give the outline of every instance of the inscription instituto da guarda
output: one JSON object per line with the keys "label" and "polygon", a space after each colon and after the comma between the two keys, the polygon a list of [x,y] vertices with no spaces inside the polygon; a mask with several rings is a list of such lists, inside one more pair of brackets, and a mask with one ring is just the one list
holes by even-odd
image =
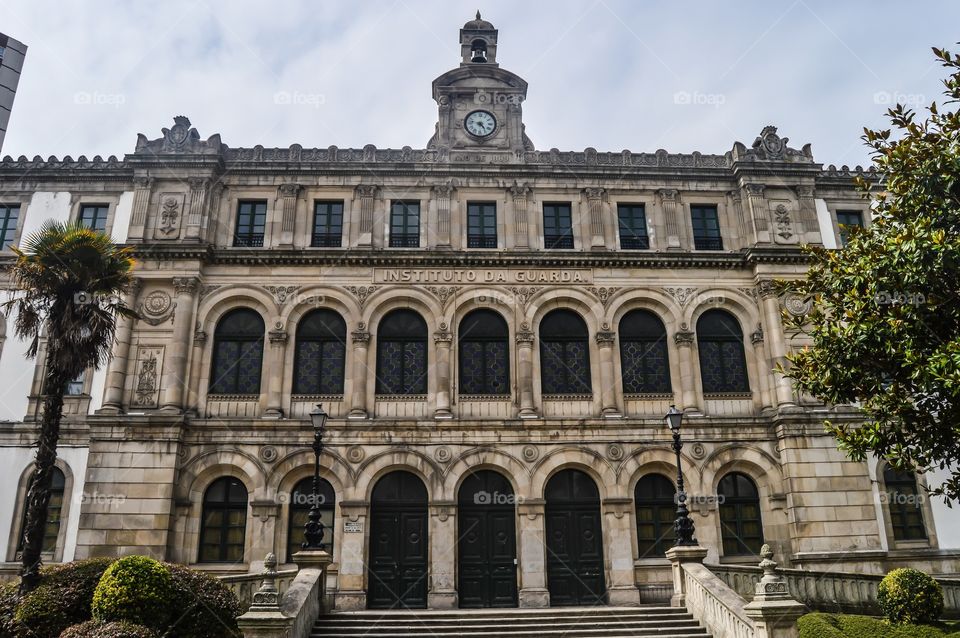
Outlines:
{"label": "inscription instituto da guarda", "polygon": [[588,284],[592,283],[593,273],[591,269],[536,270],[516,269],[464,269],[376,268],[374,272],[373,283],[402,283],[425,284],[445,283],[464,284],[573,284],[579,283]]}

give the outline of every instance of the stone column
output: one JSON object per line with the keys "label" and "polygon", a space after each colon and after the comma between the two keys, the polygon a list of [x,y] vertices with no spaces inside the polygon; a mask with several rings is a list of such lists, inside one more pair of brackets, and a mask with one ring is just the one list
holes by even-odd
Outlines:
{"label": "stone column", "polygon": [[367,379],[370,375],[367,369],[367,362],[370,334],[364,323],[360,322],[356,330],[351,332],[353,348],[353,372],[351,376],[352,389],[351,406],[348,418],[355,419],[365,419],[369,416],[366,405],[367,395]]}
{"label": "stone column", "polygon": [[[771,369],[778,365],[787,366],[785,337],[781,321],[779,299],[773,284],[772,280],[761,280],[758,285],[758,292],[761,298],[765,317],[766,328],[765,332],[770,346],[770,354],[772,359],[767,366]],[[774,389],[777,406],[783,406],[794,405],[792,383],[787,377],[778,372],[772,372],[774,379]]]}
{"label": "stone column", "polygon": [[268,377],[267,396],[267,406],[264,414],[264,418],[283,418],[282,395],[282,385],[284,377],[284,366],[285,350],[288,339],[288,333],[283,329],[279,327],[268,332],[269,350],[266,368]]}
{"label": "stone column", "polygon": [[591,250],[606,250],[606,246],[604,224],[604,204],[606,197],[605,189],[600,188],[585,188],[584,193],[587,200],[590,220],[591,236],[591,242],[590,246]]}
{"label": "stone column", "polygon": [[596,335],[599,353],[600,380],[601,384],[600,392],[601,398],[601,413],[604,418],[618,418],[622,416],[617,404],[617,398],[614,368],[614,353],[615,333],[610,329],[608,324],[604,323],[601,329]]}
{"label": "stone column", "polygon": [[696,390],[696,382],[693,363],[693,357],[695,345],[695,333],[689,330],[687,324],[681,324],[681,330],[674,334],[675,343],[678,347],[681,381],[681,403],[685,412],[699,412]]}
{"label": "stone column", "polygon": [[519,392],[520,404],[519,418],[537,418],[537,412],[534,405],[533,390],[533,349],[535,336],[527,324],[523,323],[520,330],[516,334],[518,366],[518,375],[517,380]]}
{"label": "stone column", "polygon": [[666,246],[667,250],[681,250],[681,239],[683,235],[681,228],[680,204],[678,200],[679,192],[675,189],[662,189],[657,191],[660,198],[665,224],[665,232]]}
{"label": "stone column", "polygon": [[550,596],[547,586],[546,560],[545,505],[544,499],[526,499],[517,505],[519,520],[519,554],[520,574],[519,607],[524,608],[550,607]]}
{"label": "stone column", "polygon": [[748,238],[751,234],[750,226],[746,221],[744,217],[742,197],[740,190],[732,190],[727,192],[731,203],[731,208],[736,219],[738,232],[737,236],[743,244],[750,245]]}
{"label": "stone column", "polygon": [[[340,558],[337,588],[335,595],[335,609],[346,611],[366,609],[366,592],[364,584],[366,575],[366,564],[364,557],[365,526],[369,504],[364,501],[342,501],[340,505],[340,518],[344,527],[340,549]],[[346,525],[348,521],[351,525],[348,529]]]}
{"label": "stone column", "polygon": [[201,239],[201,233],[203,224],[203,220],[206,213],[207,196],[209,180],[205,178],[191,178],[189,181],[190,188],[188,209],[188,213],[186,219],[186,232],[185,239],[188,241],[199,242]]}
{"label": "stone column", "polygon": [[281,212],[280,229],[278,246],[284,248],[289,248],[293,247],[296,222],[296,210],[298,201],[298,197],[302,189],[301,185],[294,183],[288,183],[279,185],[278,192],[278,196],[280,200],[280,208]]}
{"label": "stone column", "polygon": [[188,392],[186,409],[193,415],[199,415],[200,411],[200,397],[199,392],[202,370],[202,361],[203,349],[207,339],[207,333],[201,329],[195,331],[193,339],[194,346],[194,350],[190,368]]}
{"label": "stone column", "polygon": [[430,583],[428,593],[428,609],[449,609],[456,608],[458,603],[458,595],[456,588],[457,528],[456,521],[456,502],[436,502],[429,505],[430,514],[429,527],[430,557],[431,562],[429,570]]}
{"label": "stone column", "polygon": [[774,404],[774,399],[771,391],[770,384],[772,372],[769,364],[770,360],[766,352],[765,339],[765,335],[762,326],[758,324],[757,328],[750,336],[755,352],[758,372],[759,404],[755,406],[760,409],[771,408]]}
{"label": "stone column", "polygon": [[639,591],[636,586],[633,552],[631,539],[634,524],[632,519],[633,503],[631,498],[608,498],[603,501],[604,525],[604,544],[610,566],[607,591],[610,606],[638,606],[640,602]]}
{"label": "stone column", "polygon": [[519,185],[515,182],[508,190],[512,197],[513,202],[514,224],[514,244],[516,248],[526,250],[532,245],[529,236],[529,227],[527,206],[531,189],[528,184]]}
{"label": "stone column", "polygon": [[128,230],[128,242],[142,241],[153,182],[153,178],[144,176],[139,176],[134,178],[134,198]]}
{"label": "stone column", "polygon": [[769,227],[769,211],[767,203],[764,197],[765,186],[761,184],[745,184],[743,188],[746,192],[748,205],[751,215],[756,243],[771,243],[771,238]]}
{"label": "stone column", "polygon": [[[103,405],[100,412],[107,414],[115,414],[122,411],[123,403],[123,397],[128,366],[132,331],[135,320],[128,317],[120,317],[118,323],[112,355],[107,367],[106,386]],[[134,309],[137,297],[142,284],[142,280],[135,278],[123,296],[123,303],[127,308]]]}
{"label": "stone column", "polygon": [[451,356],[452,334],[445,323],[440,323],[440,330],[434,333],[434,340],[437,352],[436,377],[437,382],[435,419],[451,419],[453,415],[451,411]]}
{"label": "stone column", "polygon": [[435,242],[437,248],[444,249],[451,249],[451,217],[450,213],[451,197],[455,190],[452,182],[447,184],[439,185],[433,187],[433,193],[437,212],[436,235],[434,240],[428,240],[428,245]]}
{"label": "stone column", "polygon": [[360,204],[360,216],[358,233],[357,246],[361,248],[373,248],[373,232],[375,208],[375,200],[378,194],[378,187],[374,185],[364,184],[356,186],[355,193],[355,198],[359,200]]}
{"label": "stone column", "polygon": [[176,307],[172,337],[168,352],[168,357],[163,374],[163,397],[161,408],[168,411],[182,411],[187,375],[186,365],[187,361],[187,351],[190,341],[190,334],[193,327],[194,301],[198,280],[194,277],[174,277],[173,284],[176,295]]}
{"label": "stone column", "polygon": [[804,243],[811,244],[822,244],[822,239],[816,211],[815,194],[815,188],[811,185],[799,185],[796,189],[798,195],[799,205],[799,216],[802,227],[803,239]]}
{"label": "stone column", "polygon": [[769,545],[764,544],[760,553],[762,560],[760,564],[764,574],[756,586],[753,600],[744,607],[745,615],[752,620],[756,629],[756,638],[796,638],[798,634],[797,619],[806,612],[805,606],[791,597],[785,579],[776,572],[777,563],[772,560],[773,553]]}
{"label": "stone column", "polygon": [[674,592],[671,598],[671,607],[686,607],[686,583],[682,565],[689,562],[702,563],[708,552],[706,548],[696,545],[694,546],[674,546],[666,551],[666,557],[670,561]]}

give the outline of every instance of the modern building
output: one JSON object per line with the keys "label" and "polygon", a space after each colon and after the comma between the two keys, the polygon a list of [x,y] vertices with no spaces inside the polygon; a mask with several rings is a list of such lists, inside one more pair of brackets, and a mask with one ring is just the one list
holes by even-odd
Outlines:
{"label": "modern building", "polygon": [[[121,323],[110,365],[77,378],[69,396],[47,546],[50,560],[142,553],[226,573],[255,570],[269,551],[287,563],[300,542],[313,466],[310,413],[319,402],[330,415],[322,460],[326,541],[334,559],[328,582],[339,608],[533,606],[650,600],[668,583],[676,468],[663,416],[673,403],[684,411],[682,464],[700,542],[712,563],[756,563],[761,544],[770,543],[781,566],[875,573],[906,563],[940,574],[960,573],[956,519],[922,492],[928,476],[897,473],[881,463],[848,461],[822,422],[856,422],[856,409],[823,405],[799,393],[773,368],[804,341],[784,332],[780,313],[805,314],[805,300],[775,291],[772,281],[803,276],[802,243],[839,249],[845,226],[870,223],[869,208],[853,187],[854,170],[818,164],[809,145],[795,150],[773,125],[724,154],[542,149],[528,137],[522,112],[528,83],[499,65],[497,29],[478,16],[460,29],[461,63],[432,82],[438,120],[426,148],[230,147],[216,134],[205,138],[181,115],[158,137],[141,135],[125,157],[4,160],[0,165],[0,210],[16,222],[4,240],[13,242],[48,218],[81,221],[135,247],[138,256],[137,285],[126,296],[141,318]],[[25,346],[10,337],[2,350],[0,464],[11,488],[0,494],[0,531],[9,561],[15,561],[41,392],[42,367],[22,359]]]}
{"label": "modern building", "polygon": [[27,48],[24,44],[0,32],[0,150],[2,150],[4,140]]}

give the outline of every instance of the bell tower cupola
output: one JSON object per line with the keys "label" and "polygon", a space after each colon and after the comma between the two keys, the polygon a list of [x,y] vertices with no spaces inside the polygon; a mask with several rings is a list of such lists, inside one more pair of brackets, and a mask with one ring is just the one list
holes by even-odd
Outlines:
{"label": "bell tower cupola", "polygon": [[485,64],[497,67],[496,60],[497,40],[498,32],[492,23],[481,18],[479,9],[475,19],[465,23],[460,33],[462,61],[460,66],[470,66],[476,64]]}

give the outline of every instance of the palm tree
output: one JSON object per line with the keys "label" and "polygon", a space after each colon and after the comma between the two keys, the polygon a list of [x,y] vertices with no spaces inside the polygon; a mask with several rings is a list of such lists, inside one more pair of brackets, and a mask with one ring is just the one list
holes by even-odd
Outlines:
{"label": "palm tree", "polygon": [[53,470],[56,458],[64,396],[68,383],[90,367],[100,367],[110,355],[118,316],[135,317],[137,313],[123,305],[120,296],[132,282],[133,260],[130,247],[117,247],[106,234],[77,225],[49,221],[39,230],[22,241],[20,249],[12,248],[17,258],[10,271],[15,288],[3,307],[15,315],[14,330],[18,337],[29,340],[28,357],[36,357],[41,333],[47,339],[43,392],[43,406],[34,469],[27,496],[23,543],[20,592],[25,595],[39,584],[42,546]]}

